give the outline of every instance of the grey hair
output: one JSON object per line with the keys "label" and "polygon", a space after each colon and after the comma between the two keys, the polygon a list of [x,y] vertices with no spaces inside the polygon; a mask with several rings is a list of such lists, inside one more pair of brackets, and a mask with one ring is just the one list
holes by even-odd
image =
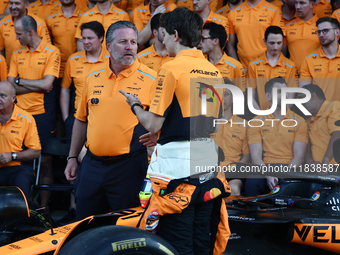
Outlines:
{"label": "grey hair", "polygon": [[111,42],[114,40],[115,36],[115,30],[117,29],[126,28],[130,28],[134,30],[137,36],[138,34],[138,32],[134,24],[128,21],[118,21],[114,23],[110,25],[111,26],[107,29],[106,36],[106,42],[112,43]]}

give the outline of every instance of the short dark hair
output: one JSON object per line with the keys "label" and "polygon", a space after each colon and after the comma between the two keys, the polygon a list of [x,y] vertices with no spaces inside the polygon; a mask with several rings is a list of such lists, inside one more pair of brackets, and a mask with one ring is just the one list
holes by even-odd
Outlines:
{"label": "short dark hair", "polygon": [[158,13],[152,17],[151,20],[151,24],[150,22],[151,27],[151,31],[155,30],[153,29],[158,30],[160,26],[160,18],[162,14],[160,13]]}
{"label": "short dark hair", "polygon": [[276,77],[271,79],[267,82],[266,81],[265,88],[265,93],[270,93],[271,95],[273,87],[275,83],[278,83],[283,84],[281,83],[287,84],[284,78],[280,77]]}
{"label": "short dark hair", "polygon": [[326,17],[319,18],[316,22],[316,26],[318,26],[320,24],[325,22],[329,22],[333,28],[339,29],[340,27],[338,20],[334,18],[325,16]]}
{"label": "short dark hair", "polygon": [[34,18],[28,15],[24,15],[26,16],[22,16],[19,20],[21,21],[22,27],[24,32],[27,33],[29,30],[33,30],[36,34],[37,32],[37,23]]}
{"label": "short dark hair", "polygon": [[267,41],[267,40],[269,36],[269,34],[281,34],[283,39],[284,37],[284,36],[283,32],[281,28],[277,26],[271,26],[267,27],[267,28],[264,35],[265,40]]}
{"label": "short dark hair", "polygon": [[171,35],[175,33],[175,29],[177,31],[180,38],[180,44],[192,48],[197,47],[201,40],[202,32],[203,21],[200,15],[184,7],[179,7],[170,12],[166,13],[161,16],[161,27],[164,27],[166,29],[167,33]]}
{"label": "short dark hair", "polygon": [[304,85],[303,88],[308,90],[310,93],[314,92],[320,100],[326,100],[326,98],[322,89],[317,85],[311,83],[311,84]]}
{"label": "short dark hair", "polygon": [[217,38],[218,40],[219,38],[219,44],[221,48],[222,49],[223,49],[226,43],[227,39],[227,34],[224,27],[222,25],[214,23],[215,22],[208,22],[204,24],[203,29],[204,30],[209,30],[209,36],[213,39]]}
{"label": "short dark hair", "polygon": [[103,25],[97,21],[90,21],[92,22],[83,23],[80,28],[81,29],[81,33],[84,29],[89,29],[94,32],[97,36],[99,38],[103,37],[103,39],[105,35],[105,31]]}

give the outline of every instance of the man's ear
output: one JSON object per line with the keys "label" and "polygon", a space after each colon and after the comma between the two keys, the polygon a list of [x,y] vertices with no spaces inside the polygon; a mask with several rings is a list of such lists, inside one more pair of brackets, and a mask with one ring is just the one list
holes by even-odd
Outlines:
{"label": "man's ear", "polygon": [[109,53],[111,53],[111,43],[110,42],[106,42],[106,47]]}
{"label": "man's ear", "polygon": [[217,45],[219,45],[219,39],[218,38],[214,38],[213,40],[213,44],[216,46]]}
{"label": "man's ear", "polygon": [[153,28],[152,33],[155,39],[156,38],[158,37],[158,32],[155,28],[154,30]]}
{"label": "man's ear", "polygon": [[175,42],[179,41],[180,39],[180,38],[178,34],[177,30],[174,30],[174,36],[175,34],[174,38]]}
{"label": "man's ear", "polygon": [[268,92],[266,92],[265,95],[266,98],[269,102],[272,98],[272,95]]}

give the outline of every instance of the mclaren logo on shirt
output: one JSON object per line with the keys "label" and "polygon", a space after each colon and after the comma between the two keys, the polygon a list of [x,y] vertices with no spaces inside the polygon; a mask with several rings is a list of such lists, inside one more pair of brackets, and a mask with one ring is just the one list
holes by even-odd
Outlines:
{"label": "mclaren logo on shirt", "polygon": [[92,97],[91,102],[93,105],[97,105],[99,103],[99,99],[97,98],[93,98]]}
{"label": "mclaren logo on shirt", "polygon": [[195,73],[207,75],[213,76],[217,76],[218,72],[219,71],[213,72],[206,71],[202,70],[194,69],[189,73]]}

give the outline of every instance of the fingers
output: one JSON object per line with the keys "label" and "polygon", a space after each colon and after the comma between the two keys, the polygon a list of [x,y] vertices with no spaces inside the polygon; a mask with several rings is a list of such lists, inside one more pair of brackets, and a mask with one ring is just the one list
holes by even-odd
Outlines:
{"label": "fingers", "polygon": [[126,97],[129,95],[125,92],[126,91],[121,90],[119,90],[120,93]]}

